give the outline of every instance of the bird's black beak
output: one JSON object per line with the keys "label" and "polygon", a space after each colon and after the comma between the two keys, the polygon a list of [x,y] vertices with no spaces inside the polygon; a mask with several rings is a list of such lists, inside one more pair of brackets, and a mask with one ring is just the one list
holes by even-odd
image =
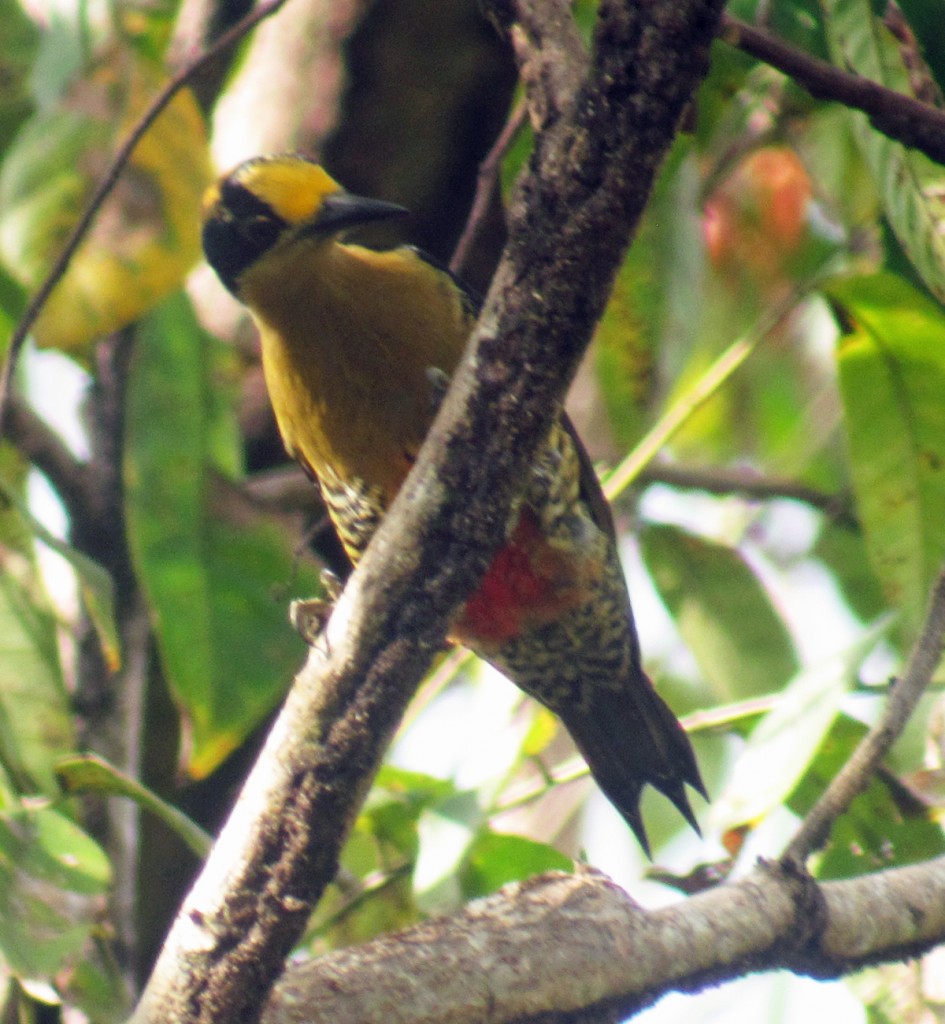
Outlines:
{"label": "bird's black beak", "polygon": [[403,207],[386,201],[353,195],[343,191],[339,191],[326,197],[313,221],[307,226],[306,233],[333,234],[365,224],[407,216],[411,212]]}

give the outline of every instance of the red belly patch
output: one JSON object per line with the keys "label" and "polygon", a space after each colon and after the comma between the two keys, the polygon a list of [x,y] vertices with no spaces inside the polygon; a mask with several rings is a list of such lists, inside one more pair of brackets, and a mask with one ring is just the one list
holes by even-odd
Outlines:
{"label": "red belly patch", "polygon": [[510,540],[496,553],[479,587],[469,599],[451,632],[453,638],[470,646],[498,645],[516,638],[528,629],[548,623],[579,604],[584,596],[588,566],[582,566],[579,553],[554,546],[542,535],[534,512],[527,507],[522,513]]}

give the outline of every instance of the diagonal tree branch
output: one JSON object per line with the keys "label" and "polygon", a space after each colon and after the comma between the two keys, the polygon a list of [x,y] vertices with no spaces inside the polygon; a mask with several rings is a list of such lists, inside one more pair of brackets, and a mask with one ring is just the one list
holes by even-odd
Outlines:
{"label": "diagonal tree branch", "polygon": [[499,177],[503,158],[516,137],[524,121],[527,108],[525,102],[520,100],[510,112],[505,125],[489,152],[480,164],[473,204],[462,233],[449,262],[450,271],[462,278],[467,260],[484,222],[490,205],[493,201],[500,202]]}
{"label": "diagonal tree branch", "polygon": [[[136,1021],[252,1021],[324,887],[334,874],[340,848],[393,730],[460,605],[480,577],[505,530],[516,487],[551,423],[599,316],[631,233],[644,207],[658,164],[671,143],[682,110],[707,67],[709,43],[717,29],[721,0],[655,0],[646,4],[605,0],[600,6],[591,64],[569,104],[541,132],[510,212],[509,241],[473,340],[416,465],[336,607],[319,647],[312,650],[230,819],[172,929],[135,1016]],[[526,13],[538,8],[531,0],[521,0]]]}
{"label": "diagonal tree branch", "polygon": [[811,56],[765,31],[752,26],[727,13],[723,16],[721,36],[725,41],[781,71],[816,99],[833,100],[866,114],[875,128],[888,137],[921,151],[938,163],[945,163],[945,111]]}
{"label": "diagonal tree branch", "polygon": [[933,584],[923,627],[913,647],[903,676],[892,686],[882,715],[869,731],[848,761],[807,815],[783,855],[782,861],[803,864],[810,855],[826,845],[834,822],[867,787],[888,752],[907,724],[941,660],[945,638],[945,566]]}

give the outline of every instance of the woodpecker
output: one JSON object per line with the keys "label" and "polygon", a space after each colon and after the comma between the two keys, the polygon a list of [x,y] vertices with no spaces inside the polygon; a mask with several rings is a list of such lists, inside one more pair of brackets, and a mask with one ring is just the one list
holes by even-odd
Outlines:
{"label": "woodpecker", "polygon": [[[205,196],[202,238],[206,258],[228,290],[247,307],[259,330],[265,379],[284,446],[316,482],[346,553],[356,563],[409,471],[476,320],[478,301],[447,271],[410,246],[379,251],[344,241],[351,228],[404,215],[402,206],[349,194],[317,164],[295,153],[251,158],[221,179]],[[502,545],[451,629],[450,639],[467,646],[561,718],[603,792],[627,821],[648,855],[649,846],[639,804],[646,783],[664,794],[698,832],[685,785],[706,796],[689,738],[645,674],[627,587],[618,557],[613,520],[590,460],[565,414],[561,412],[536,457]]]}

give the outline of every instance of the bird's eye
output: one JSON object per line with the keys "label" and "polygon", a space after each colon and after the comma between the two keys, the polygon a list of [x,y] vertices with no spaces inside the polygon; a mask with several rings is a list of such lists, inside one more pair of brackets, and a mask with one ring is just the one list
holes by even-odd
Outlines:
{"label": "bird's eye", "polygon": [[261,252],[268,250],[277,240],[285,225],[281,219],[269,214],[259,214],[240,221],[240,231],[247,243],[254,251]]}
{"label": "bird's eye", "polygon": [[242,185],[229,181],[222,186],[218,210],[206,220],[203,229],[203,247],[209,263],[213,266],[226,287],[236,295],[238,291],[238,279],[242,272],[275,245],[286,226],[284,221],[262,200]]}
{"label": "bird's eye", "polygon": [[267,202],[244,185],[236,181],[229,180],[221,187],[221,205],[233,220],[248,237],[271,237],[273,232],[278,233],[286,224]]}

